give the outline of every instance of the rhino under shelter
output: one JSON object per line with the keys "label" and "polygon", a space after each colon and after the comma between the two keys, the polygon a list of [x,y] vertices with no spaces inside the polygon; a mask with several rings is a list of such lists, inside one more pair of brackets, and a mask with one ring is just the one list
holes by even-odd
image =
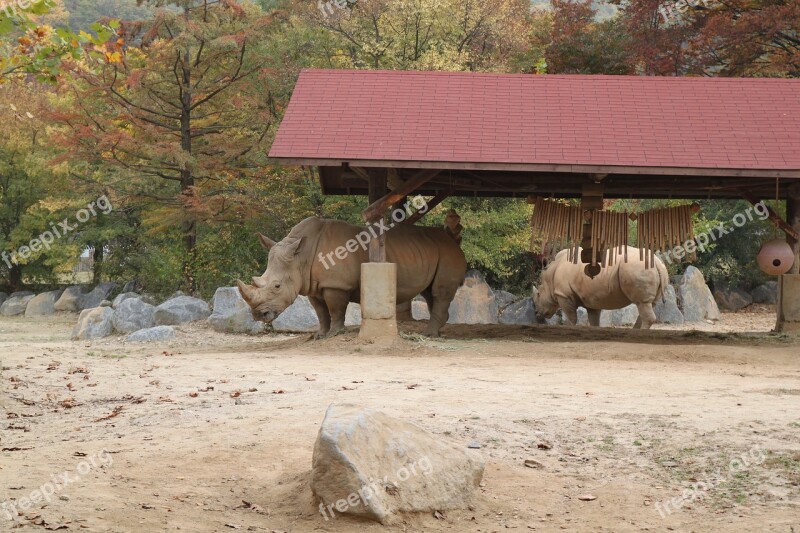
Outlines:
{"label": "rhino under shelter", "polygon": [[[552,223],[549,232],[565,231],[561,239],[584,249],[583,261],[588,263],[600,255],[597,226],[604,199],[745,199],[752,203],[778,199],[786,202],[786,218],[770,209],[769,216],[787,238],[778,242],[780,259],[768,257],[767,271],[780,274],[777,331],[800,331],[800,80],[772,79],[574,75],[519,75],[453,72],[364,71],[304,69],[300,76],[269,156],[278,163],[316,168],[325,195],[368,195],[370,206],[363,212],[366,223],[377,224],[412,195],[425,195],[430,210],[450,196],[519,198],[543,204],[542,199],[580,199],[580,229]],[[369,241],[369,263],[362,265],[362,336],[396,334],[393,265],[386,262],[384,233]],[[652,233],[651,245],[663,247],[670,228]],[[414,224],[425,215],[416,212],[401,223]],[[676,235],[692,233],[678,222]],[[548,217],[539,217],[538,224],[548,225]]]}

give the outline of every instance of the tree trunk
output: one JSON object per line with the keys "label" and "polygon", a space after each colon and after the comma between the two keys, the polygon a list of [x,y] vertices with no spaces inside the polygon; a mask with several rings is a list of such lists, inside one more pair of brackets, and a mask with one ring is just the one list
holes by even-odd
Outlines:
{"label": "tree trunk", "polygon": [[93,274],[93,284],[97,285],[96,284],[100,283],[102,271],[103,262],[104,258],[104,246],[101,242],[95,245],[93,253],[93,262],[92,266]]}
{"label": "tree trunk", "polygon": [[[800,187],[794,187],[790,189],[790,194],[787,200],[787,223],[800,232]],[[787,236],[787,241],[792,248],[795,256],[795,261],[789,273],[794,274],[800,274],[800,241],[795,240],[791,236]]]}
{"label": "tree trunk", "polygon": [[20,265],[13,263],[9,271],[9,283],[11,292],[19,291],[23,289],[22,276],[22,271]]}
{"label": "tree trunk", "polygon": [[[181,172],[181,193],[184,204],[184,221],[182,225],[182,237],[185,255],[183,266],[183,277],[184,291],[188,294],[195,294],[197,290],[195,274],[197,233],[196,221],[192,212],[190,198],[193,194],[194,178],[190,165],[186,164]],[[192,151],[191,124],[192,91],[191,58],[189,47],[183,50],[181,62],[182,77],[181,118],[181,150],[190,158]],[[189,24],[189,10],[185,7],[184,14],[187,25]]]}

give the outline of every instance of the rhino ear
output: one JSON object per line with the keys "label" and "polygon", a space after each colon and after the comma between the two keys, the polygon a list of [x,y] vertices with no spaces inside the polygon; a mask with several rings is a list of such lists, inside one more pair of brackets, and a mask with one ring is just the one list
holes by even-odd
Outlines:
{"label": "rhino ear", "polygon": [[263,247],[267,250],[271,250],[274,245],[275,247],[276,242],[270,239],[264,235],[260,233],[257,233],[259,240]]}
{"label": "rhino ear", "polygon": [[240,280],[237,280],[237,285],[242,296],[245,301],[251,306],[255,298],[255,287],[246,284]]}
{"label": "rhino ear", "polygon": [[263,278],[254,276],[252,279],[253,283],[256,287],[261,288],[266,287],[267,283]]}

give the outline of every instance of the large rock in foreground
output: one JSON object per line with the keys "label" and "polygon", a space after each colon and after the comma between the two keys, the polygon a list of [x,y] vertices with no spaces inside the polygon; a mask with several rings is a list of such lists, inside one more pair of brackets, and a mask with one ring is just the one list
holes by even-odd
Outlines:
{"label": "large rock in foreground", "polygon": [[208,323],[215,331],[225,333],[242,333],[254,335],[264,331],[265,324],[254,320],[251,308],[242,297],[237,287],[224,287],[216,290],[213,301],[213,312],[208,319]]}
{"label": "large rock in foreground", "polygon": [[481,457],[463,447],[433,435],[413,424],[390,417],[380,412],[353,405],[334,405],[328,408],[314,448],[312,468],[311,487],[327,515],[348,514],[387,523],[392,522],[399,512],[430,512],[467,507],[482,478],[484,463]]}
{"label": "large rock in foreground", "polygon": [[500,313],[499,322],[502,324],[525,325],[531,325],[536,322],[535,309],[531,298],[525,298],[504,307]]}
{"label": "large rock in foreground", "polygon": [[78,312],[83,309],[82,304],[85,295],[83,286],[72,286],[65,289],[54,306],[56,311],[65,312]]}
{"label": "large rock in foreground", "polygon": [[[627,327],[632,326],[635,324],[639,317],[638,307],[634,304],[630,304],[622,309],[608,310],[601,311],[600,322],[600,327]],[[587,323],[588,321],[588,312],[587,314]]]}
{"label": "large rock in foreground", "polygon": [[298,296],[294,303],[273,321],[272,326],[275,331],[282,332],[295,333],[316,332],[319,328],[319,321],[315,311],[306,296]]}
{"label": "large rock in foreground", "polygon": [[668,285],[664,290],[664,298],[658,300],[653,307],[659,324],[660,323],[679,325],[685,322],[683,314],[678,306],[677,299],[677,295],[675,289],[672,285]]}
{"label": "large rock in foreground", "polygon": [[176,337],[176,332],[173,326],[156,326],[156,327],[140,330],[129,335],[124,339],[128,342],[157,342],[170,340]]}
{"label": "large rock in foreground", "polygon": [[99,307],[92,309],[88,309],[81,312],[77,323],[72,332],[72,340],[89,340],[110,336],[113,330],[112,319],[114,312],[111,307]]}
{"label": "large rock in foreground", "polygon": [[207,319],[211,314],[211,310],[207,302],[199,299],[188,296],[179,296],[168,300],[157,307],[155,313],[155,325],[177,325]]}
{"label": "large rock in foreground", "polygon": [[9,295],[8,294],[4,292],[0,292],[0,305],[2,305],[9,297]]}
{"label": "large rock in foreground", "polygon": [[677,288],[678,299],[686,322],[717,321],[721,319],[721,315],[718,307],[701,271],[693,266],[689,266],[684,274],[681,278]]}
{"label": "large rock in foreground", "polygon": [[746,291],[739,289],[716,289],[713,294],[715,300],[720,308],[726,311],[738,311],[752,304],[753,302],[753,297]]}
{"label": "large rock in foreground", "polygon": [[12,294],[0,307],[0,315],[7,316],[16,316],[24,314],[29,303],[35,296],[31,293],[26,295],[16,295]]}
{"label": "large rock in foreground", "polygon": [[498,302],[493,291],[480,272],[472,270],[467,273],[464,283],[458,290],[449,308],[449,324],[495,324],[499,322]]}
{"label": "large rock in foreground", "polygon": [[118,288],[118,284],[111,282],[104,282],[99,284],[90,292],[82,296],[80,304],[81,309],[92,309],[100,306],[103,301],[107,300],[113,291]]}
{"label": "large rock in foreground", "polygon": [[29,317],[48,316],[56,313],[55,305],[62,293],[62,290],[58,290],[40,294],[32,298],[25,309],[25,316]]}
{"label": "large rock in foreground", "polygon": [[778,294],[778,283],[775,281],[769,281],[755,288],[751,293],[754,303],[765,304],[777,304]]}
{"label": "large rock in foreground", "polygon": [[114,311],[112,318],[112,323],[115,331],[122,333],[131,333],[152,327],[155,322],[155,307],[137,298],[129,298],[122,301]]}

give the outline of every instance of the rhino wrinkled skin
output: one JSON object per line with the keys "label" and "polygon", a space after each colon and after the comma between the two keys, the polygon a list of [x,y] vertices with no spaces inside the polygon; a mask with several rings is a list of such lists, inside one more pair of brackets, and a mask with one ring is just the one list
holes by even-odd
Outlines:
{"label": "rhino wrinkled skin", "polygon": [[[318,337],[335,335],[344,329],[345,314],[349,302],[360,303],[361,264],[368,262],[368,252],[361,247],[346,255],[344,259],[335,259],[332,265],[320,261],[320,254],[324,257],[366,231],[364,227],[352,225],[339,221],[311,217],[296,225],[285,239],[277,243],[261,235],[262,244],[270,250],[267,270],[262,276],[253,278],[253,286],[238,282],[242,295],[250,306],[257,321],[270,323],[295,301],[298,295],[307,296],[318,316],[320,325]],[[420,293],[427,301],[431,317],[426,333],[432,336],[438,336],[440,329],[447,322],[449,306],[466,273],[466,260],[458,244],[442,229],[401,224],[386,232],[386,261],[397,265],[397,304],[409,302]]]}
{"label": "rhino wrinkled skin", "polygon": [[668,272],[662,261],[656,256],[656,266],[646,269],[638,248],[628,247],[628,262],[624,258],[624,254],[617,251],[613,265],[604,267],[593,279],[584,273],[585,264],[579,261],[576,265],[569,260],[569,250],[562,250],[542,274],[542,280],[539,288],[534,288],[534,301],[537,321],[541,323],[555,314],[560,307],[572,325],[577,324],[577,310],[580,306],[587,308],[590,326],[599,326],[601,310],[610,310],[623,308],[633,303],[639,309],[639,318],[633,328],[649,329],[657,320],[652,306],[663,294],[669,284]]}

